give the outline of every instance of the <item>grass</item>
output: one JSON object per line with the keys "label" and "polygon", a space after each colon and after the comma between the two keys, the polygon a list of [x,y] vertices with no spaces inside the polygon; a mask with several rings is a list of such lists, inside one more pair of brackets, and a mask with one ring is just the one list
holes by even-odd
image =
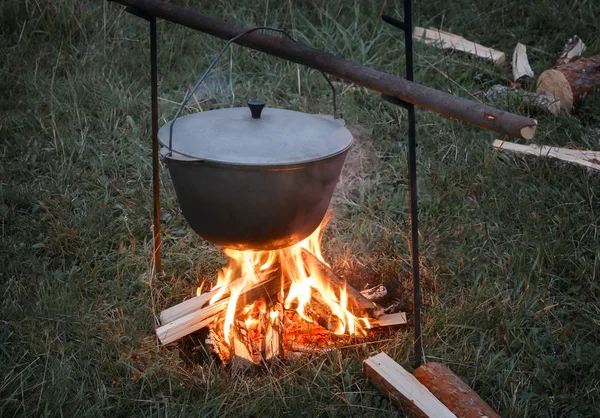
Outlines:
{"label": "grass", "polygon": [[[155,313],[190,296],[203,279],[212,279],[224,260],[218,249],[195,236],[181,217],[166,170],[162,175],[165,278],[151,274],[151,174],[149,116],[148,26],[111,3],[84,1],[6,0],[0,4],[0,133],[2,137],[1,195],[0,416],[396,416],[396,409],[363,380],[360,360],[382,349],[410,368],[411,328],[334,352],[245,373],[225,367],[179,347],[198,345],[191,338],[173,347],[159,347],[153,334]],[[424,349],[427,361],[444,361],[504,417],[599,416],[599,327],[600,181],[597,173],[543,159],[526,159],[494,152],[489,145],[498,135],[424,111],[418,111],[419,188],[424,297]],[[326,253],[336,268],[355,276],[357,270],[402,292],[401,306],[410,310],[405,113],[381,101],[376,93],[359,88],[340,93],[340,109],[359,134],[334,201],[334,218],[326,234]],[[577,33],[587,44],[586,56],[600,53],[600,39],[597,34],[600,5],[592,1],[455,1],[434,0],[414,3],[415,24],[436,26],[509,53],[518,41],[528,45],[529,58],[536,75],[553,64],[567,38]],[[177,2],[211,15],[246,25],[268,24],[292,30],[299,41],[392,73],[403,74],[403,41],[398,31],[377,21],[380,10],[401,17],[399,2],[288,1],[257,0],[250,6],[243,1]],[[247,97],[264,97],[272,106],[327,113],[331,105],[326,84],[316,72],[235,46],[217,67],[199,99],[205,109],[243,104]],[[160,124],[171,118],[185,91],[223,42],[161,20],[159,27]],[[466,97],[510,79],[509,64],[500,66],[416,44],[416,81]],[[600,149],[600,100],[596,93],[583,102],[572,115],[555,117],[509,102],[506,109],[538,118],[537,143]]]}

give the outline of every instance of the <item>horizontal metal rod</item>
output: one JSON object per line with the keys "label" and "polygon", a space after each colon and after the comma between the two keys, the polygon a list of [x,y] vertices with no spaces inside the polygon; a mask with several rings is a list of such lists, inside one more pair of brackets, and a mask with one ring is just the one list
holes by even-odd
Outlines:
{"label": "horizontal metal rod", "polygon": [[[497,109],[434,89],[363,65],[346,60],[324,52],[286,39],[255,32],[236,40],[237,44],[322,71],[377,92],[383,93],[451,118],[459,119],[477,126],[515,137],[530,139],[534,136],[537,124],[536,120]],[[156,0],[108,0],[135,8],[147,15],[154,16],[197,30],[222,39],[228,40],[247,30],[247,28],[200,14],[192,10],[182,8]]]}

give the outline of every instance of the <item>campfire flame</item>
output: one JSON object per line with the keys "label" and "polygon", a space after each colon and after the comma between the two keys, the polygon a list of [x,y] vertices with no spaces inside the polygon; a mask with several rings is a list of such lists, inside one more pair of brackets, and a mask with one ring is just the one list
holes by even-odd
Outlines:
{"label": "campfire flame", "polygon": [[[321,302],[325,303],[335,321],[335,329],[331,330],[336,334],[355,334],[369,327],[368,319],[355,317],[347,308],[347,294],[345,286],[337,295],[328,282],[317,269],[311,268],[311,264],[305,264],[302,255],[303,248],[327,265],[321,251],[321,241],[323,229],[326,224],[326,219],[309,237],[297,244],[284,249],[269,251],[241,251],[224,249],[224,253],[230,258],[229,263],[219,272],[216,287],[218,291],[210,301],[211,305],[220,300],[229,291],[229,303],[226,311],[222,337],[229,345],[236,320],[244,321],[248,327],[253,320],[245,314],[256,308],[266,313],[267,308],[263,300],[244,307],[238,306],[238,299],[243,292],[260,282],[261,273],[267,273],[279,268],[281,276],[291,278],[291,284],[286,293],[282,286],[279,297],[286,310],[295,309],[298,315],[307,322],[314,322],[307,312],[316,291]],[[267,315],[274,324],[280,314],[274,309]]]}

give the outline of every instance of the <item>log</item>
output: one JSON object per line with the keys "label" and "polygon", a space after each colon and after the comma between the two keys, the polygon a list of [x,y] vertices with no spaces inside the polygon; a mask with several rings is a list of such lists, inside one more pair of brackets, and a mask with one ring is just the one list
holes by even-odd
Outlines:
{"label": "log", "polygon": [[331,285],[335,293],[339,295],[341,290],[345,287],[348,297],[348,302],[347,309],[353,313],[356,317],[367,316],[375,319],[383,314],[383,309],[378,306],[374,303],[366,298],[358,291],[334,274],[332,270],[306,249],[302,249],[302,257],[311,275],[316,274],[320,275],[325,278]]}
{"label": "log", "polygon": [[[166,344],[177,340],[189,334],[209,325],[215,318],[215,316],[227,309],[229,302],[229,297],[214,304],[190,313],[171,322],[156,328],[156,333],[161,343]],[[269,276],[265,277],[259,274],[260,280],[258,283],[241,293],[237,301],[239,307],[243,307],[265,297],[273,297],[283,289],[287,289],[292,281],[285,276],[279,280],[280,276],[277,272],[272,272]]]}
{"label": "log", "polygon": [[520,154],[524,154],[539,157],[550,157],[574,164],[579,165],[596,170],[600,170],[600,151],[596,151],[580,150],[556,147],[532,145],[523,145],[499,140],[495,140],[492,146],[498,150],[508,151]]}
{"label": "log", "polygon": [[483,417],[492,418],[500,418],[500,416],[488,405],[465,383],[447,367],[441,363],[429,362],[416,369],[413,374],[417,380],[426,387],[447,407],[456,415],[462,418],[479,418]]}
{"label": "log", "polygon": [[363,361],[363,373],[369,382],[392,401],[394,405],[412,417],[419,418],[456,418],[456,415],[452,412],[441,402],[423,385],[410,373],[403,368],[385,353],[380,353]]}
{"label": "log", "polygon": [[513,52],[512,63],[513,80],[516,81],[522,77],[527,76],[533,78],[534,74],[529,64],[526,51],[526,46],[518,42]]}
{"label": "log", "polygon": [[443,49],[450,49],[464,52],[493,62],[496,64],[502,64],[505,60],[505,53],[476,43],[468,40],[460,36],[431,27],[427,29],[420,27],[413,28],[413,38],[424,42],[428,44],[433,44],[438,46]]}
{"label": "log", "polygon": [[600,87],[600,54],[589,58],[583,58],[564,64],[558,65],[551,69],[545,71],[539,76],[537,86],[536,93],[543,94],[559,98],[561,109],[569,112],[577,102],[587,94],[593,92],[596,88]]}
{"label": "log", "polygon": [[[536,120],[500,110],[409,81],[405,79],[349,61],[310,47],[289,40],[283,37],[271,36],[255,31],[236,40],[235,43],[287,60],[310,67],[386,95],[395,97],[445,116],[465,121],[472,124],[508,135],[529,139],[533,138],[537,124]],[[246,32],[248,28],[215,19],[184,8],[156,0],[112,0],[149,16],[154,16],[227,40]]]}

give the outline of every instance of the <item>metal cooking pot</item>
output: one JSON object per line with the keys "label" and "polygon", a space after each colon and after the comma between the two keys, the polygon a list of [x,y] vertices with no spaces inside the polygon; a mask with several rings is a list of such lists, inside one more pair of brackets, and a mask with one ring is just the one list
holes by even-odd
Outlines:
{"label": "metal cooking pot", "polygon": [[341,119],[275,108],[264,108],[264,102],[250,101],[249,108],[232,108],[207,111],[174,119],[161,128],[158,135],[162,148],[161,155],[168,167],[184,217],[196,233],[215,244],[238,250],[272,250],[296,244],[308,236],[318,227],[326,212],[348,151],[352,143],[352,136]]}

